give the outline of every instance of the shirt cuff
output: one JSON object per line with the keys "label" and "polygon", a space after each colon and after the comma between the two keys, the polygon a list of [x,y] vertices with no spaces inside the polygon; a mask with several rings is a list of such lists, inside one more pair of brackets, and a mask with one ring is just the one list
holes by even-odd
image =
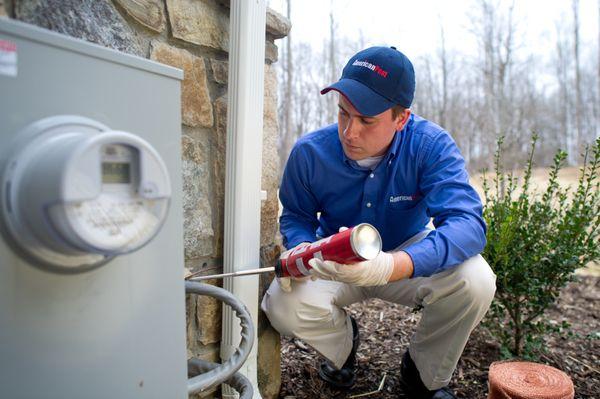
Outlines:
{"label": "shirt cuff", "polygon": [[414,271],[413,272],[413,278],[418,277],[428,277],[438,272],[440,268],[438,255],[431,239],[426,238],[402,250],[410,256],[413,262]]}

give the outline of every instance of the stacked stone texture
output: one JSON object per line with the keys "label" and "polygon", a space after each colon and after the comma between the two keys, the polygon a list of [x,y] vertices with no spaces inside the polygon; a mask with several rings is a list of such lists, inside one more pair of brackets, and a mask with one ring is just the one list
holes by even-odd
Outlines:
{"label": "stacked stone texture", "polygon": [[[225,165],[229,31],[229,0],[20,0],[16,2],[0,0],[0,16],[6,16],[124,52],[147,58],[182,69],[185,73],[182,85],[182,142],[185,266],[188,271],[208,274],[221,272],[223,252]],[[267,198],[261,206],[261,266],[272,266],[279,255],[277,232],[278,201],[277,196],[279,166],[276,145],[278,132],[277,119],[277,84],[275,72],[271,64],[277,60],[277,48],[273,40],[287,36],[290,28],[289,20],[269,9],[267,13],[265,53],[265,80],[262,189],[267,191]],[[219,343],[221,336],[221,304],[211,298],[187,297],[187,323],[188,356],[214,361],[219,361]],[[259,377],[262,396],[266,398],[276,398],[280,383],[279,338],[262,315],[259,324]],[[263,292],[268,280],[263,277],[261,281]]]}

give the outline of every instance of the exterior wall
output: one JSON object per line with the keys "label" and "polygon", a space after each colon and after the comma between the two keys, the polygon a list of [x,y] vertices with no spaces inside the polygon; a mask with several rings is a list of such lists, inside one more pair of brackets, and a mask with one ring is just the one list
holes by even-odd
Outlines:
{"label": "exterior wall", "polygon": [[[224,221],[225,151],[226,129],[229,28],[229,0],[0,0],[0,17],[6,16],[128,53],[158,61],[184,70],[182,89],[182,149],[184,194],[184,236],[186,271],[207,274],[222,272]],[[277,121],[277,84],[275,71],[271,64],[277,61],[277,49],[273,40],[287,36],[290,28],[290,21],[268,9],[266,30],[265,81],[262,189],[267,191],[267,200],[263,202],[261,210],[261,266],[272,266],[279,255],[277,232],[278,201],[277,196],[279,166],[276,145],[278,132]],[[203,297],[187,297],[187,316],[188,356],[218,362],[221,334],[221,304],[215,300]],[[277,397],[280,383],[279,337],[269,325],[263,315],[259,323],[259,377],[263,398]],[[269,278],[263,277],[262,283],[266,288]]]}

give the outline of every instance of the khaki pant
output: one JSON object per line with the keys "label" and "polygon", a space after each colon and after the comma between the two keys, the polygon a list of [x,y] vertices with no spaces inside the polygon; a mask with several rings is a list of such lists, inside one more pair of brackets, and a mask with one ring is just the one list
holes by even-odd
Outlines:
{"label": "khaki pant", "polygon": [[[343,307],[371,298],[378,298],[410,307],[423,306],[422,317],[410,341],[409,352],[419,371],[422,380],[429,389],[438,389],[448,384],[472,330],[481,320],[491,304],[495,291],[495,276],[487,262],[479,254],[455,267],[432,276],[401,280],[377,287],[359,287],[337,282],[321,280],[292,280],[292,293],[287,293],[281,290],[275,278],[264,297],[261,306],[273,326],[280,334],[300,338],[339,368],[343,365],[351,350],[352,344],[352,327]],[[424,238],[430,231],[424,231],[401,245],[400,249]]]}

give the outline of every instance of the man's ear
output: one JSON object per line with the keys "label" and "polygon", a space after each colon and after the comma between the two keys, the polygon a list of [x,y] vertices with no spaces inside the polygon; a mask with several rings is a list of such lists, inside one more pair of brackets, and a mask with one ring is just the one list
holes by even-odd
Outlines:
{"label": "man's ear", "polygon": [[411,114],[411,110],[407,108],[407,109],[402,110],[404,111],[398,115],[395,122],[396,126],[396,131],[401,131],[409,119]]}

